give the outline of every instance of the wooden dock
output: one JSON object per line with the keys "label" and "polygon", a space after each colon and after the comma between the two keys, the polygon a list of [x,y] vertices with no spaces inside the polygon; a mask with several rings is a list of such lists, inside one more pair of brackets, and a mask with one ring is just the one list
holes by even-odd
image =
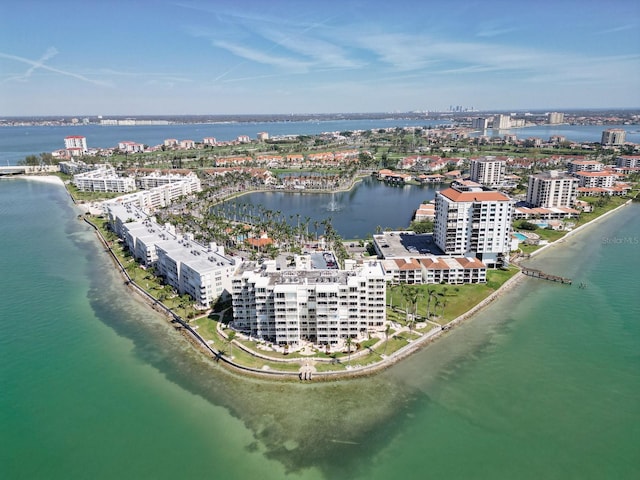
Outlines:
{"label": "wooden dock", "polygon": [[572,285],[572,280],[564,277],[547,274],[539,270],[530,268],[522,268],[522,272],[523,274],[534,278],[538,278],[559,283]]}

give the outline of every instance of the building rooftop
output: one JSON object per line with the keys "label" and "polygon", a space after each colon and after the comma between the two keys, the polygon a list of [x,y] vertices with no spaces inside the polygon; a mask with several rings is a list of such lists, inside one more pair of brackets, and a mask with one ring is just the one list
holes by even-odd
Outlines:
{"label": "building rooftop", "polygon": [[546,180],[562,180],[566,179],[571,180],[576,180],[576,178],[569,173],[561,172],[554,170],[542,172],[536,174],[532,174],[531,177]]}
{"label": "building rooftop", "polygon": [[485,201],[489,202],[512,201],[509,197],[502,193],[495,191],[460,191],[453,188],[449,188],[438,192],[443,196],[455,202],[480,202]]}
{"label": "building rooftop", "polygon": [[577,172],[574,174],[578,176],[589,177],[606,177],[614,175],[614,173],[610,171],[602,171],[588,172],[580,171],[582,172]]}
{"label": "building rooftop", "polygon": [[412,257],[419,258],[434,255],[441,255],[445,253],[434,243],[433,234],[419,234],[409,231],[397,231],[395,232],[385,232],[373,235],[373,238],[382,254],[385,259],[404,258]]}
{"label": "building rooftop", "polygon": [[383,277],[384,273],[379,261],[370,261],[353,270],[319,269],[299,269],[271,270],[266,264],[260,265],[255,262],[246,262],[242,263],[236,272],[236,276],[241,276],[245,275],[254,276],[258,276],[262,278],[261,285],[285,285],[289,284],[316,285],[326,284],[341,285],[348,285],[350,279],[363,275]]}

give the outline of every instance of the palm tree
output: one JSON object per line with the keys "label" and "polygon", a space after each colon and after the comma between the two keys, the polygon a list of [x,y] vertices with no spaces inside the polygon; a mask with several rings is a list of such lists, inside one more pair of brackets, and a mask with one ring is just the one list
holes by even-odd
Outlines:
{"label": "palm tree", "polygon": [[426,292],[427,294],[427,320],[429,319],[430,315],[430,306],[432,298],[436,298],[437,292],[436,294],[436,289],[432,287],[428,287]]}
{"label": "palm tree", "polygon": [[446,298],[445,300],[444,298],[441,304],[442,306],[441,314],[441,318],[444,319],[444,311],[447,304]]}
{"label": "palm tree", "polygon": [[[406,313],[410,320],[408,320],[409,325],[409,329],[411,330],[414,322],[417,308],[418,299],[420,296],[420,292],[415,285],[403,285],[403,295],[407,303]],[[409,317],[410,313],[412,315]]]}
{"label": "palm tree", "polygon": [[348,360],[350,363],[351,351],[352,340],[351,336],[348,336],[346,340],[346,344],[348,351]]}
{"label": "palm tree", "polygon": [[235,338],[236,334],[237,333],[233,330],[231,330],[227,336],[227,340],[226,342],[229,347],[229,353],[230,357],[233,357],[232,352],[232,343]]}
{"label": "palm tree", "polygon": [[386,356],[387,347],[388,345],[389,335],[391,330],[391,326],[390,323],[387,323],[385,330],[385,344],[384,355]]}

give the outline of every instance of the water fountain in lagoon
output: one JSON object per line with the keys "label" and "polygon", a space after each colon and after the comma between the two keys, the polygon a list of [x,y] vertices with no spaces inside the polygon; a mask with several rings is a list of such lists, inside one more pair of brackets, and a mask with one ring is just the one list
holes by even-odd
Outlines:
{"label": "water fountain in lagoon", "polygon": [[326,209],[330,212],[335,212],[340,210],[343,208],[335,199],[335,193],[331,193],[331,200],[327,205]]}

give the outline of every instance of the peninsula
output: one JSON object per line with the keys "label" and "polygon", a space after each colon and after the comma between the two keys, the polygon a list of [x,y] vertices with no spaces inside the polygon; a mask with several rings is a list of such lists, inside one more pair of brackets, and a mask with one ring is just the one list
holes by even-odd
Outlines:
{"label": "peninsula", "polygon": [[[169,318],[193,343],[220,362],[252,375],[310,380],[372,374],[411,353],[478,311],[524,277],[517,263],[578,230],[597,217],[629,202],[637,194],[638,166],[637,146],[582,145],[577,151],[566,140],[552,147],[563,153],[550,156],[538,142],[505,139],[502,144],[464,137],[465,126],[438,128],[346,132],[272,140],[262,131],[256,141],[243,138],[231,143],[205,138],[202,143],[169,139],[155,149],[124,141],[111,152],[91,152],[83,137],[66,137],[66,148],[45,159],[57,164],[73,198],[88,212],[83,219],[93,225],[130,286]],[[414,221],[402,231],[382,225],[366,239],[342,239],[328,217],[318,222],[294,212],[271,211],[258,205],[233,203],[231,198],[264,190],[276,194],[326,194],[350,190],[363,178],[392,185],[436,185],[434,201],[415,206]]]}

